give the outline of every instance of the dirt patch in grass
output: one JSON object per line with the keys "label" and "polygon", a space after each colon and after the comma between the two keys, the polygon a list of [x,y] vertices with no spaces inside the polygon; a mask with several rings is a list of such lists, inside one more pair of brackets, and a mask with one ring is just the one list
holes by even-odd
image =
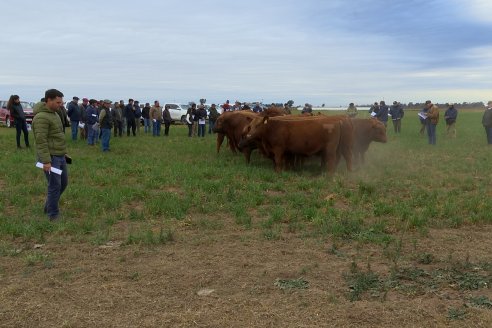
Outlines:
{"label": "dirt patch in grass", "polygon": [[[488,226],[454,229],[432,230],[423,236],[416,232],[394,237],[399,241],[385,246],[304,236],[282,229],[279,239],[265,240],[261,228],[244,229],[235,223],[233,218],[226,218],[219,229],[201,229],[198,225],[175,222],[173,241],[155,245],[124,243],[127,224],[121,222],[112,227],[111,241],[103,245],[94,245],[89,242],[63,241],[53,238],[40,245],[6,242],[9,247],[23,251],[0,253],[0,326],[11,327],[294,327],[424,327],[489,327],[492,323],[492,309],[473,305],[474,298],[486,305],[492,297],[489,286],[473,289],[463,289],[452,283],[419,286],[419,293],[404,288],[420,269],[432,273],[439,269],[460,269],[476,272],[485,280],[491,277],[485,266],[492,263],[491,248],[492,227]],[[351,301],[350,294],[354,287],[347,280],[357,267],[363,279],[370,271],[380,279],[383,288],[360,289],[360,298]],[[405,269],[409,280],[390,285],[390,272]]]}

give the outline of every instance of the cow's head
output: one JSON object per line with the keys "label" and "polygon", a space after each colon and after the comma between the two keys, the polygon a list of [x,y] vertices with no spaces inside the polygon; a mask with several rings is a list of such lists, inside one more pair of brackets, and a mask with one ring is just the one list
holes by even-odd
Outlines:
{"label": "cow's head", "polygon": [[214,126],[213,131],[215,133],[224,133],[224,117],[228,115],[223,115],[226,113],[222,114],[217,118],[217,119]]}
{"label": "cow's head", "polygon": [[257,141],[261,139],[269,119],[269,117],[255,117],[249,124],[245,126],[242,133],[242,137],[240,142],[240,146],[245,146]]}
{"label": "cow's head", "polygon": [[386,129],[385,125],[381,122],[379,120],[373,119],[372,119],[372,140],[378,142],[386,143],[387,142]]}

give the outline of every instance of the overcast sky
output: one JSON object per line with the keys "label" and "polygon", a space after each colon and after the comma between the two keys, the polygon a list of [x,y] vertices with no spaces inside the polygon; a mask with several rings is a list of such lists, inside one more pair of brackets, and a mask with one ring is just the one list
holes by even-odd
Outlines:
{"label": "overcast sky", "polygon": [[492,1],[486,0],[203,0],[86,0],[82,1],[54,0],[2,0],[0,7],[2,18],[0,33],[0,99],[8,99],[10,94],[18,94],[23,100],[38,101],[48,88],[58,88],[68,100],[74,96],[115,100],[133,98],[146,102],[152,100],[186,102],[206,98],[207,102],[242,101],[286,102],[291,99],[297,104],[308,102],[316,105],[345,106],[350,102],[365,104],[380,100],[408,102],[422,102],[428,99],[438,102],[486,101],[492,98]]}

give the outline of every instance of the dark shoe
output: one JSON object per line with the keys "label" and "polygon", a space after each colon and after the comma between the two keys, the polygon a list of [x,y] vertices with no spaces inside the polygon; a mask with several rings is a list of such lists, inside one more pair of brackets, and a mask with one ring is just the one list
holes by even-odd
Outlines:
{"label": "dark shoe", "polygon": [[21,149],[23,148],[19,145],[18,144],[17,149]]}
{"label": "dark shoe", "polygon": [[59,219],[59,216],[53,216],[49,217],[49,220],[53,222],[56,221],[60,220]]}

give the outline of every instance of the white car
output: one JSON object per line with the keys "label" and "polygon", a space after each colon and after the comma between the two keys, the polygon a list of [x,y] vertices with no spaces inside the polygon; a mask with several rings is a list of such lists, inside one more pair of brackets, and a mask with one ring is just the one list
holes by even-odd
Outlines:
{"label": "white car", "polygon": [[167,106],[169,109],[170,115],[173,122],[174,123],[178,122],[185,123],[186,123],[186,116],[187,110],[189,107],[189,105],[187,105],[176,103],[164,103],[164,108]]}

